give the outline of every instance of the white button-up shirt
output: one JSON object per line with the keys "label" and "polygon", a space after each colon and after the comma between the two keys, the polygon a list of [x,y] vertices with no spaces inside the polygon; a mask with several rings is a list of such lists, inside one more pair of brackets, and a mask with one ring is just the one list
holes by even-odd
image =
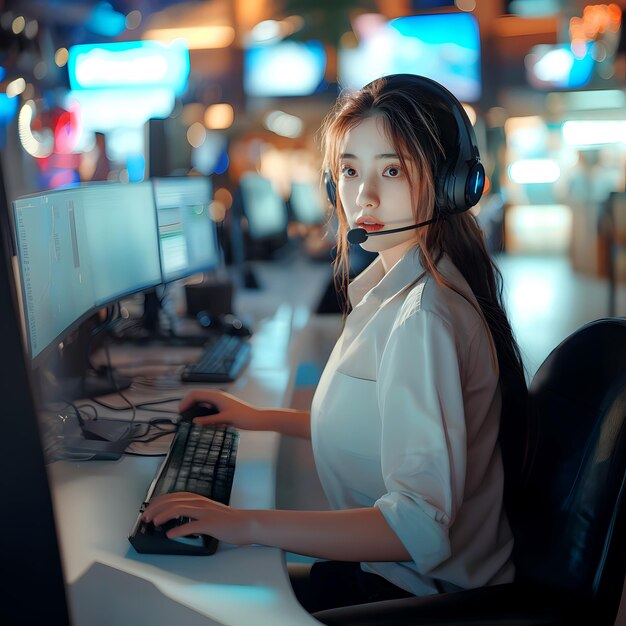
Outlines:
{"label": "white button-up shirt", "polygon": [[[410,555],[412,561],[362,563],[362,570],[373,572],[416,595],[432,594],[451,585],[468,588],[513,581],[514,568],[510,558],[514,540],[503,509],[503,473],[500,450],[497,440],[501,402],[495,353],[487,327],[473,305],[453,290],[439,285],[428,275],[412,285],[423,270],[419,260],[419,248],[414,247],[385,275],[380,257],[350,284],[349,295],[353,309],[325,368],[312,403],[311,416],[313,450],[320,480],[331,505],[335,510],[377,506]],[[445,256],[437,266],[445,277],[475,302],[466,280]]]}

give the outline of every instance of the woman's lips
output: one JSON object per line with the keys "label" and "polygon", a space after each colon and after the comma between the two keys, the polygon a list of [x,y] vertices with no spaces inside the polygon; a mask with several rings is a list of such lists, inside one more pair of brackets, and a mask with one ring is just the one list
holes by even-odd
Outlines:
{"label": "woman's lips", "polygon": [[357,226],[366,230],[366,232],[371,233],[379,231],[383,229],[385,225],[376,223],[377,224],[369,223],[362,223]]}
{"label": "woman's lips", "polygon": [[379,221],[374,219],[361,218],[357,220],[356,225],[359,228],[363,228],[367,233],[371,233],[379,231],[384,228],[384,224]]}

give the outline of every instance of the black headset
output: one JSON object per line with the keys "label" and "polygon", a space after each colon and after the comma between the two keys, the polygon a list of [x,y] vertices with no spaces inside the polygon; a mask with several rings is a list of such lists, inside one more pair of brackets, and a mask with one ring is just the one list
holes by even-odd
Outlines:
{"label": "black headset", "polygon": [[[438,165],[435,178],[436,206],[441,217],[466,211],[477,203],[482,195],[485,183],[485,173],[480,158],[474,129],[462,105],[452,93],[436,81],[423,76],[407,74],[398,74],[384,78],[389,84],[410,82],[449,107],[457,126],[456,150]],[[323,175],[329,201],[335,209],[337,205],[337,194],[336,183],[330,171],[326,170]]]}

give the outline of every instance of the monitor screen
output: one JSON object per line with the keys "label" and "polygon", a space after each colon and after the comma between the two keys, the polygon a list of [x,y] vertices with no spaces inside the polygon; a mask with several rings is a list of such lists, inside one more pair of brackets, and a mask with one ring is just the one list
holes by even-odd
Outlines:
{"label": "monitor screen", "polygon": [[370,81],[389,74],[404,73],[421,75],[431,78],[444,85],[461,101],[474,102],[481,98],[481,59],[479,26],[475,17],[468,13],[440,13],[427,15],[417,15],[398,18],[388,22],[364,20],[360,35],[360,42],[357,47],[340,49],[338,58],[340,84],[349,89],[359,89]]}
{"label": "monitor screen", "polygon": [[244,90],[247,96],[272,97],[304,96],[316,93],[324,84],[324,77],[326,66],[326,53],[322,43],[314,40],[305,42],[285,41],[254,46],[246,49],[244,55],[243,80]]}
{"label": "monitor screen", "polygon": [[318,188],[313,184],[305,182],[293,182],[291,187],[290,204],[293,215],[296,221],[302,224],[321,224],[326,220],[327,216]]}
{"label": "monitor screen", "polygon": [[275,237],[283,236],[287,232],[288,218],[286,206],[282,198],[274,188],[271,181],[257,174],[249,172],[243,175],[240,182],[243,211],[248,223],[248,232],[251,239],[256,240],[269,239]]}
{"label": "monitor screen", "polygon": [[147,183],[127,185],[105,183],[47,192],[17,199],[13,204],[18,254],[18,263],[30,356],[34,359],[47,347],[55,344],[73,327],[97,307],[113,301],[131,293],[153,287],[161,282],[156,219],[151,185]]}
{"label": "monitor screen", "polygon": [[95,301],[98,306],[109,303],[127,295],[153,287],[161,282],[156,219],[152,186],[148,182],[128,184],[107,184],[81,188],[86,228],[85,244],[88,248],[94,287]]}
{"label": "monitor screen", "polygon": [[153,183],[157,210],[162,272],[162,282],[167,283],[200,272],[216,268],[220,263],[220,253],[217,238],[216,225],[210,214],[209,207],[212,188],[210,179],[202,177],[187,177],[185,178],[171,178],[153,179]]}
{"label": "monitor screen", "polygon": [[45,348],[95,306],[95,298],[88,260],[78,246],[78,236],[85,237],[84,213],[79,207],[76,190],[72,190],[21,198],[13,203],[14,210],[19,270],[26,321],[26,329],[31,358],[35,358]]}

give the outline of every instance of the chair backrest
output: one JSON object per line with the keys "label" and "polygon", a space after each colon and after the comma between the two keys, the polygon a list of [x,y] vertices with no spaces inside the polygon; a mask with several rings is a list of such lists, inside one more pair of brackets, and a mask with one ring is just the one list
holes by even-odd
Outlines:
{"label": "chair backrest", "polygon": [[582,327],[567,338],[548,356],[533,378],[529,391],[530,460],[522,489],[511,521],[516,539],[515,558],[519,580],[575,594],[577,599],[586,598],[615,617],[624,583],[626,532],[626,318],[599,319]]}

